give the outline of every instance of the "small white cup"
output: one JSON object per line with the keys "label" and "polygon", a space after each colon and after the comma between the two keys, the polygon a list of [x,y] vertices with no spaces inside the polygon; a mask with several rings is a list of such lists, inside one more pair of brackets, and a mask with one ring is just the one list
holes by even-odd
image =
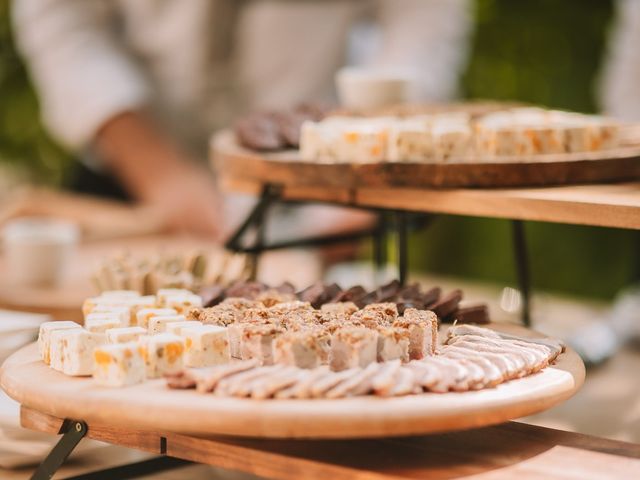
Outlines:
{"label": "small white cup", "polygon": [[335,78],[339,100],[344,107],[356,110],[374,109],[406,102],[410,100],[413,93],[414,81],[411,75],[405,72],[389,70],[372,69],[353,67],[345,67],[338,71]]}
{"label": "small white cup", "polygon": [[47,287],[54,286],[60,282],[69,263],[79,239],[80,233],[78,226],[69,222],[47,218],[31,217],[25,217],[9,221],[1,232],[4,246],[4,254],[11,282],[17,285]]}

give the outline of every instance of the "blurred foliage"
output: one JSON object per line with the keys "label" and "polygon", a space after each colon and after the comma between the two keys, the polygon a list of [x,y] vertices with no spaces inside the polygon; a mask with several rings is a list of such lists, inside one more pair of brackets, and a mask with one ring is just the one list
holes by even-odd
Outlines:
{"label": "blurred foliage", "polygon": [[[611,0],[475,0],[476,28],[469,65],[460,83],[465,97],[524,101],[552,107],[589,112],[597,110],[594,89],[613,10]],[[637,232],[550,224],[526,223],[534,287],[609,298],[621,287],[636,279],[640,263]],[[20,165],[32,172],[35,179],[61,185],[70,164],[70,158],[48,138],[38,119],[37,99],[29,84],[26,71],[16,54],[10,31],[7,0],[0,1],[0,162]],[[515,278],[509,221],[448,216],[439,218],[427,231],[411,237],[412,265],[440,273],[471,276],[502,283],[515,283]]]}
{"label": "blurred foliage", "polygon": [[[593,112],[598,108],[595,93],[613,10],[612,1],[598,0],[477,0],[475,4],[476,28],[469,65],[462,79],[462,90],[466,98],[515,100],[576,111]],[[609,299],[621,288],[638,279],[640,263],[639,233],[632,231],[528,222],[525,225],[530,257],[533,287]],[[441,217],[426,231],[412,237],[412,264],[427,270],[445,274],[466,275],[502,283],[515,283],[515,269],[510,224],[506,220],[454,217]]]}
{"label": "blurred foliage", "polygon": [[49,138],[39,120],[39,112],[37,98],[29,83],[27,73],[16,52],[11,33],[8,0],[0,0],[0,162],[25,171],[34,181],[56,185],[61,184],[70,162],[70,157]]}
{"label": "blurred foliage", "polygon": [[613,6],[610,0],[477,0],[475,4],[476,29],[469,66],[462,82],[465,95],[471,98],[488,98],[502,100],[517,100],[558,108],[588,112],[596,111],[594,88],[604,51],[608,29],[612,18]]}

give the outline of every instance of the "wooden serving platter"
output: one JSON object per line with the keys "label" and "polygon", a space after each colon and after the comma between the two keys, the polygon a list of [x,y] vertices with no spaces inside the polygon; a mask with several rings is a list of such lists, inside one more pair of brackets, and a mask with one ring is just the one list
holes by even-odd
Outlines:
{"label": "wooden serving platter", "polygon": [[[96,386],[92,379],[68,377],[51,369],[39,360],[36,345],[32,344],[17,352],[4,363],[0,372],[0,384],[7,394],[24,406],[60,418],[67,418],[136,429],[199,435],[223,435],[271,438],[358,438],[400,436],[467,429],[500,423],[547,409],[571,397],[582,385],[585,373],[584,366],[578,355],[570,349],[560,356],[556,364],[536,374],[502,384],[495,388],[471,392],[431,393],[392,398],[360,397],[331,400],[259,400],[216,397],[212,394],[201,394],[191,390],[169,390],[162,379],[120,389]],[[495,323],[492,328],[527,336],[535,335],[522,327]]]}
{"label": "wooden serving platter", "polygon": [[519,158],[503,157],[500,163],[490,160],[471,163],[456,163],[438,164],[399,162],[363,163],[359,164],[304,162],[296,149],[273,153],[256,152],[239,145],[232,130],[224,130],[213,137],[211,145],[213,165],[221,178],[276,184],[291,187],[305,186],[350,188],[411,187],[445,188],[464,187],[480,187],[487,188],[556,185],[624,181],[640,178],[640,145],[627,146],[606,151],[595,152],[540,155],[526,162]]}

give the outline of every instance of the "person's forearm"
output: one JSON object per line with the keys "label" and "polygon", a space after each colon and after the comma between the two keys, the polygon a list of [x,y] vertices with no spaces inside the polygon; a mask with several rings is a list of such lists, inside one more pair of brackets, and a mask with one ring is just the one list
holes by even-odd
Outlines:
{"label": "person's forearm", "polygon": [[158,185],[176,177],[193,163],[189,157],[183,153],[165,136],[158,129],[151,120],[145,114],[138,112],[128,112],[119,115],[107,122],[97,133],[94,144],[110,170],[115,174],[129,193],[135,198],[142,200],[151,200],[158,190]]}

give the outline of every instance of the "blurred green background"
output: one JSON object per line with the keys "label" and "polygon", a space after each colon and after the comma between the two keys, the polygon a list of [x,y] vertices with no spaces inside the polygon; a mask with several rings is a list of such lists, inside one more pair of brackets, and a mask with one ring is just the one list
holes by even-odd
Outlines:
{"label": "blurred green background", "polygon": [[[597,111],[595,88],[613,15],[613,4],[608,0],[476,0],[475,5],[476,28],[469,64],[461,80],[461,90],[465,98],[517,100],[554,107],[586,112]],[[640,264],[638,234],[628,231],[548,224],[526,223],[526,229],[530,250],[534,287],[607,299],[622,287],[636,280]],[[8,0],[0,0],[0,164],[9,164],[25,170],[34,181],[62,186],[70,170],[71,159],[49,139],[39,122],[37,101],[12,42],[8,14]],[[457,217],[441,217],[426,231],[413,236],[411,240],[412,267],[443,274],[465,275],[501,283],[515,283],[510,227],[508,221]]]}

